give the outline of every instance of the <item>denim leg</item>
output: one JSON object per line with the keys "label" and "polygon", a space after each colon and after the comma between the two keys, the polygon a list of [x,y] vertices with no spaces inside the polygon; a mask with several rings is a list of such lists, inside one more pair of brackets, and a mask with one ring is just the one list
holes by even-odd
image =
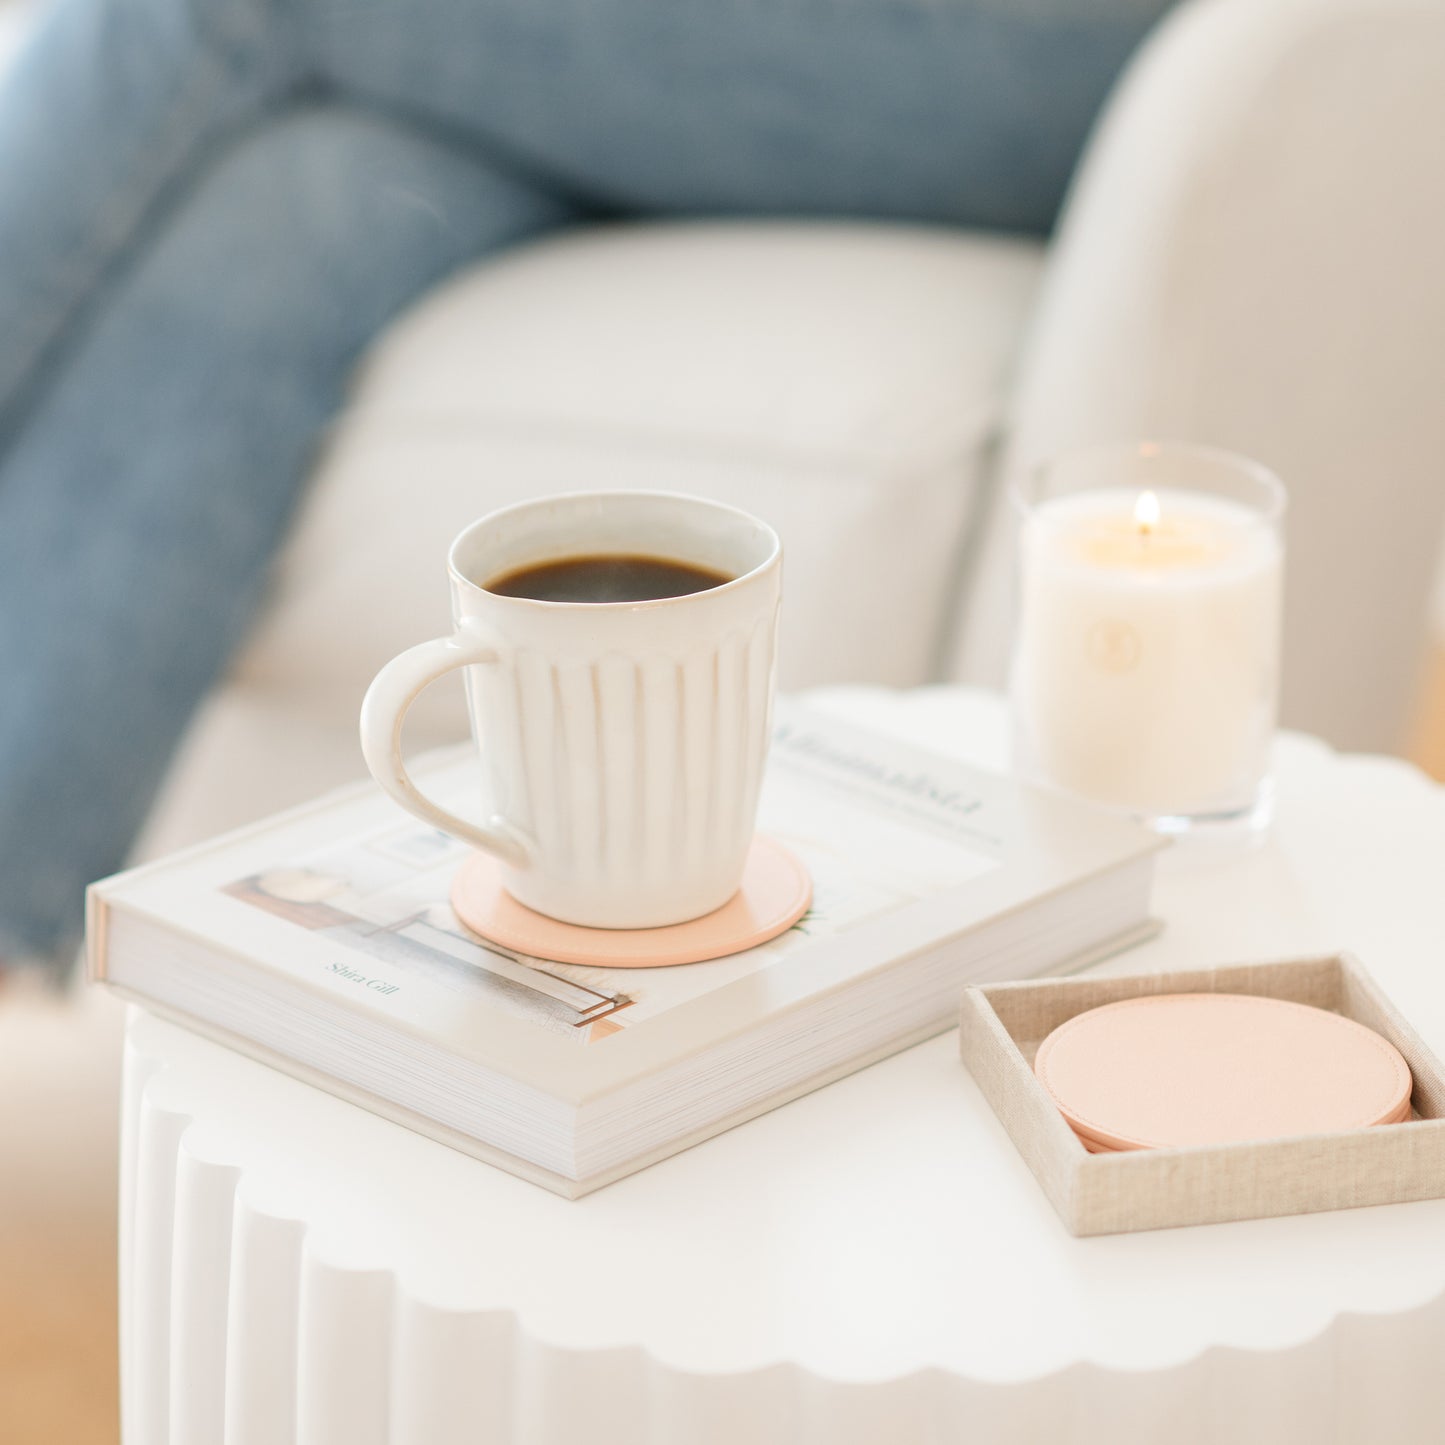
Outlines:
{"label": "denim leg", "polygon": [[305,68],[293,28],[294,0],[47,0],[35,35],[0,87],[0,443],[18,423],[23,399],[34,395],[66,331],[139,237],[169,191],[183,183],[221,139],[300,86]]}
{"label": "denim leg", "polygon": [[1174,0],[370,0],[303,0],[297,18],[307,52],[329,80],[349,93],[475,135],[518,164],[613,208],[644,213],[818,215],[919,220],[1039,233],[1047,231],[1094,114],[1136,43]]}
{"label": "denim leg", "polygon": [[0,952],[57,955],[78,936],[83,886],[120,865],[179,734],[249,620],[320,428],[337,408],[357,353],[396,310],[460,262],[566,220],[564,204],[495,169],[482,157],[344,106],[314,104],[281,113],[234,142],[178,202],[165,226],[113,286],[0,464],[0,937]]}

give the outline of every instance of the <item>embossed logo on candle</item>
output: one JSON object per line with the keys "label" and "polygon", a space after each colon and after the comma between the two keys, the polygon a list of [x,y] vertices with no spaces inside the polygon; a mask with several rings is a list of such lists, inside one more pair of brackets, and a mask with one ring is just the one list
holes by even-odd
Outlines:
{"label": "embossed logo on candle", "polygon": [[1093,624],[1086,636],[1086,651],[1090,661],[1101,670],[1113,673],[1126,673],[1137,667],[1142,651],[1142,643],[1138,633],[1129,623],[1119,619],[1105,618]]}

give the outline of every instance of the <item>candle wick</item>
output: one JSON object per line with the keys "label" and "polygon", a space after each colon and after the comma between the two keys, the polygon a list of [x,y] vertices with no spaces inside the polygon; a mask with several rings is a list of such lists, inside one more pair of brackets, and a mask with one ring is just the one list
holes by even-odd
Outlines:
{"label": "candle wick", "polygon": [[1139,497],[1133,515],[1142,538],[1146,540],[1151,536],[1153,530],[1159,519],[1159,506],[1157,498],[1152,491],[1144,491]]}

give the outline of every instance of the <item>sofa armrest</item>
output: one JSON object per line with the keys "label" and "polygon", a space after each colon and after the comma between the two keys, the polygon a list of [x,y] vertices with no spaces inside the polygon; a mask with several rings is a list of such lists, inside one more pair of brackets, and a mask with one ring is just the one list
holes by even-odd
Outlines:
{"label": "sofa armrest", "polygon": [[[1397,747],[1416,669],[1445,511],[1445,163],[1445,8],[1436,0],[1195,0],[1174,13],[1137,55],[1091,141],[1067,203],[1017,386],[1004,474],[1074,443],[1147,436],[1184,438],[1242,450],[1276,468],[1291,494],[1283,716],[1346,747]],[[972,636],[972,674],[997,674],[1001,663]],[[998,538],[981,585],[1001,591]]]}

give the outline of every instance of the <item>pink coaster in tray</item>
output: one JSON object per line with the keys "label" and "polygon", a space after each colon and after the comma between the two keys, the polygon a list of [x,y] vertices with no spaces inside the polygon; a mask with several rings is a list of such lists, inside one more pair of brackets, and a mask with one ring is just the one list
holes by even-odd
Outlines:
{"label": "pink coaster in tray", "polygon": [[1354,1129],[1402,1122],[1410,1117],[1412,1078],[1406,1061],[1392,1043],[1360,1023],[1318,1007],[1267,996],[1220,993],[1164,993],[1116,1001],[1079,1013],[1053,1030],[1038,1048],[1034,1072],[1085,1146],[1092,1153],[1176,1146],[1197,1146]]}
{"label": "pink coaster in tray", "polygon": [[722,907],[698,919],[664,927],[634,930],[590,928],[558,921],[527,908],[506,892],[501,883],[502,865],[488,855],[476,852],[463,863],[452,884],[451,903],[461,922],[485,940],[520,953],[564,963],[616,968],[666,967],[717,959],[762,944],[788,930],[808,911],[812,896],[811,877],[801,860],[775,840],[757,836],[752,845],[738,893]]}

